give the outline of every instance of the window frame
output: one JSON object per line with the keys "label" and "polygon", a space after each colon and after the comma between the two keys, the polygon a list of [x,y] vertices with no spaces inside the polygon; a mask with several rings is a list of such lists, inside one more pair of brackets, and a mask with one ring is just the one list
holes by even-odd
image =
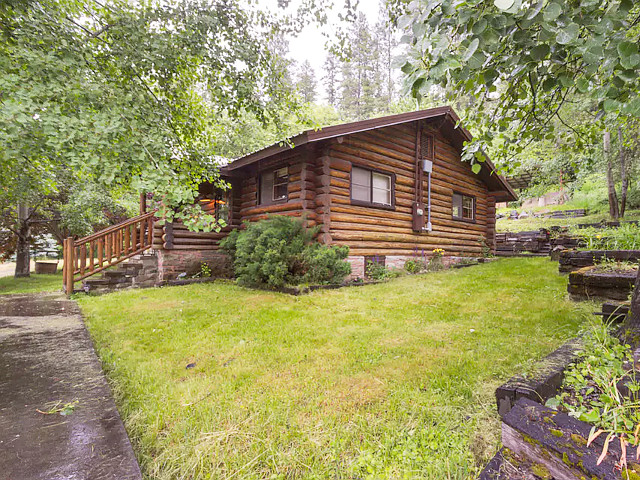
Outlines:
{"label": "window frame", "polygon": [[[353,205],[370,207],[389,210],[395,210],[395,193],[396,177],[395,173],[373,168],[363,166],[356,164],[352,164],[349,181],[349,195],[351,204]],[[370,178],[369,192],[371,201],[358,200],[353,198],[353,169],[356,168],[369,172]],[[375,202],[373,202],[373,174],[377,174],[386,176],[390,178],[390,204],[386,204]]]}
{"label": "window frame", "polygon": [[[471,195],[461,192],[457,191],[453,191],[452,198],[452,219],[463,222],[470,223],[477,223],[477,200],[475,196]],[[472,208],[473,218],[464,218],[464,208],[463,203],[465,197],[471,199],[473,206]],[[461,212],[461,217],[455,216],[453,209],[454,205],[453,200],[456,195],[461,196],[461,206],[460,204]]]}
{"label": "window frame", "polygon": [[[289,172],[289,168],[288,164],[283,166],[270,168],[259,172],[257,176],[257,206],[264,206],[275,205],[288,202],[289,198],[289,194],[288,189],[290,176]],[[271,188],[271,194],[269,200],[265,201],[262,197],[262,190],[263,176],[267,174],[273,174],[273,182]],[[287,192],[284,198],[274,199],[275,186],[287,185]],[[275,172],[283,169],[287,169],[286,182],[275,184]]]}

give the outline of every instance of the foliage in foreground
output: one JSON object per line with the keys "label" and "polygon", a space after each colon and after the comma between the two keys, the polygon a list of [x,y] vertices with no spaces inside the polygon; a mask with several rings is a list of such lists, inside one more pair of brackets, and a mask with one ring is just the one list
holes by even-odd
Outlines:
{"label": "foliage in foreground", "polygon": [[241,288],[226,282],[116,293],[79,299],[87,324],[110,380],[121,413],[146,478],[160,480],[183,478],[264,478],[347,479],[417,478],[467,480],[474,477],[499,446],[500,424],[495,408],[494,389],[511,375],[528,371],[528,366],[574,335],[582,318],[580,312],[589,313],[594,305],[572,303],[566,299],[566,278],[558,275],[556,266],[544,259],[506,259],[469,268],[402,277],[383,284],[320,291],[300,297]]}
{"label": "foliage in foreground", "polygon": [[[571,125],[575,119],[562,116],[561,108],[571,99],[580,96],[588,99],[607,116],[596,115],[583,131],[568,130],[578,151],[597,141],[597,133],[609,119],[622,126],[628,118],[640,116],[640,100],[638,88],[640,10],[633,0],[534,1],[506,0],[462,2],[446,0],[389,0],[402,13],[397,24],[406,31],[403,39],[410,47],[402,70],[406,76],[407,86],[415,97],[427,95],[435,84],[442,87],[451,101],[465,100],[470,103],[465,124],[477,129],[477,138],[466,145],[464,158],[472,162],[483,162],[483,147],[496,146],[494,154],[513,164],[513,155],[521,153],[533,141],[543,138],[553,141],[555,125]],[[473,171],[479,171],[480,165],[476,164]]]}
{"label": "foliage in foreground", "polygon": [[[589,443],[602,433],[607,435],[601,459],[612,441],[616,440],[620,443],[621,451],[625,452],[627,446],[637,447],[640,455],[640,403],[639,398],[640,382],[633,368],[634,363],[632,347],[623,343],[611,333],[611,326],[600,322],[593,322],[587,330],[584,339],[585,344],[580,360],[565,371],[564,390],[560,395],[549,400],[547,405],[566,411],[572,416],[593,425],[589,439]],[[624,396],[620,390],[621,382],[625,382],[630,394]]]}
{"label": "foliage in foreground", "polygon": [[246,224],[246,229],[233,231],[221,244],[222,248],[232,257],[235,273],[239,283],[245,285],[264,285],[274,288],[305,283],[341,283],[351,271],[350,263],[345,262],[349,249],[344,246],[324,246],[314,240],[315,230],[306,228],[302,221],[285,216],[275,216],[266,220]]}

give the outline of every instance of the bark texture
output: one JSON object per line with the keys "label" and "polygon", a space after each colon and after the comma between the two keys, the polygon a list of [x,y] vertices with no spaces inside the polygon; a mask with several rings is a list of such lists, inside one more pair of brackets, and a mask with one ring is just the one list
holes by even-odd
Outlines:
{"label": "bark texture", "polygon": [[18,224],[17,237],[16,260],[16,267],[14,276],[17,278],[30,276],[30,247],[29,243],[30,233],[29,214],[28,207],[21,203],[18,207]]}

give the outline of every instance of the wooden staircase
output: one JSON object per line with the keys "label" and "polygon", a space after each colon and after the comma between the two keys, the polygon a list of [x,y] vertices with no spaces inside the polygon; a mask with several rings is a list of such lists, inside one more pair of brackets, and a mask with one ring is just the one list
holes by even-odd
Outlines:
{"label": "wooden staircase", "polygon": [[134,287],[151,287],[156,285],[158,276],[157,273],[157,257],[153,251],[147,251],[142,254],[136,255],[112,268],[104,270],[100,276],[87,278],[82,281],[82,290],[87,293],[102,293]]}
{"label": "wooden staircase", "polygon": [[[112,267],[142,254],[152,248],[155,210],[129,219],[119,224],[114,225],[88,236],[77,240],[72,237],[65,238],[63,249],[63,275],[64,289],[67,295],[73,294],[75,283],[85,280],[85,285],[93,286],[124,285],[131,281],[136,269],[142,269],[145,264],[133,260],[122,265],[119,269],[106,270]],[[88,278],[103,272],[102,278]]]}

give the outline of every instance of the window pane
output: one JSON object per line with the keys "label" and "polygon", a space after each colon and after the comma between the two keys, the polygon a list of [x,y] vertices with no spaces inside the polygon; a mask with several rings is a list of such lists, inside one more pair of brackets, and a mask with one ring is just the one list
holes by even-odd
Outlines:
{"label": "window pane", "polygon": [[273,172],[266,172],[261,175],[260,180],[260,195],[259,204],[266,204],[270,202],[273,188]]}
{"label": "window pane", "polygon": [[288,191],[286,182],[285,184],[274,185],[273,192],[273,200],[279,200],[287,198]]}
{"label": "window pane", "polygon": [[462,218],[462,196],[458,194],[453,194],[452,198],[453,210],[453,217],[456,218]]}
{"label": "window pane", "polygon": [[390,190],[391,180],[390,176],[377,173],[373,172],[373,187],[383,189]]}
{"label": "window pane", "polygon": [[367,170],[356,167],[352,167],[352,185],[358,185],[367,187],[371,187],[371,172]]}
{"label": "window pane", "polygon": [[375,173],[372,174],[373,184],[373,197],[372,202],[387,205],[391,205],[391,176]]}
{"label": "window pane", "polygon": [[463,218],[468,219],[474,219],[474,199],[471,197],[464,196],[462,200],[462,214]]}
{"label": "window pane", "polygon": [[375,189],[374,187],[373,192],[373,202],[375,203],[387,205],[391,205],[391,194],[390,190]]}
{"label": "window pane", "polygon": [[370,197],[371,191],[369,186],[362,186],[354,184],[352,186],[352,199],[361,201],[370,202],[371,198]]}
{"label": "window pane", "polygon": [[274,184],[277,184],[286,183],[288,179],[288,171],[287,167],[285,167],[274,171]]}

